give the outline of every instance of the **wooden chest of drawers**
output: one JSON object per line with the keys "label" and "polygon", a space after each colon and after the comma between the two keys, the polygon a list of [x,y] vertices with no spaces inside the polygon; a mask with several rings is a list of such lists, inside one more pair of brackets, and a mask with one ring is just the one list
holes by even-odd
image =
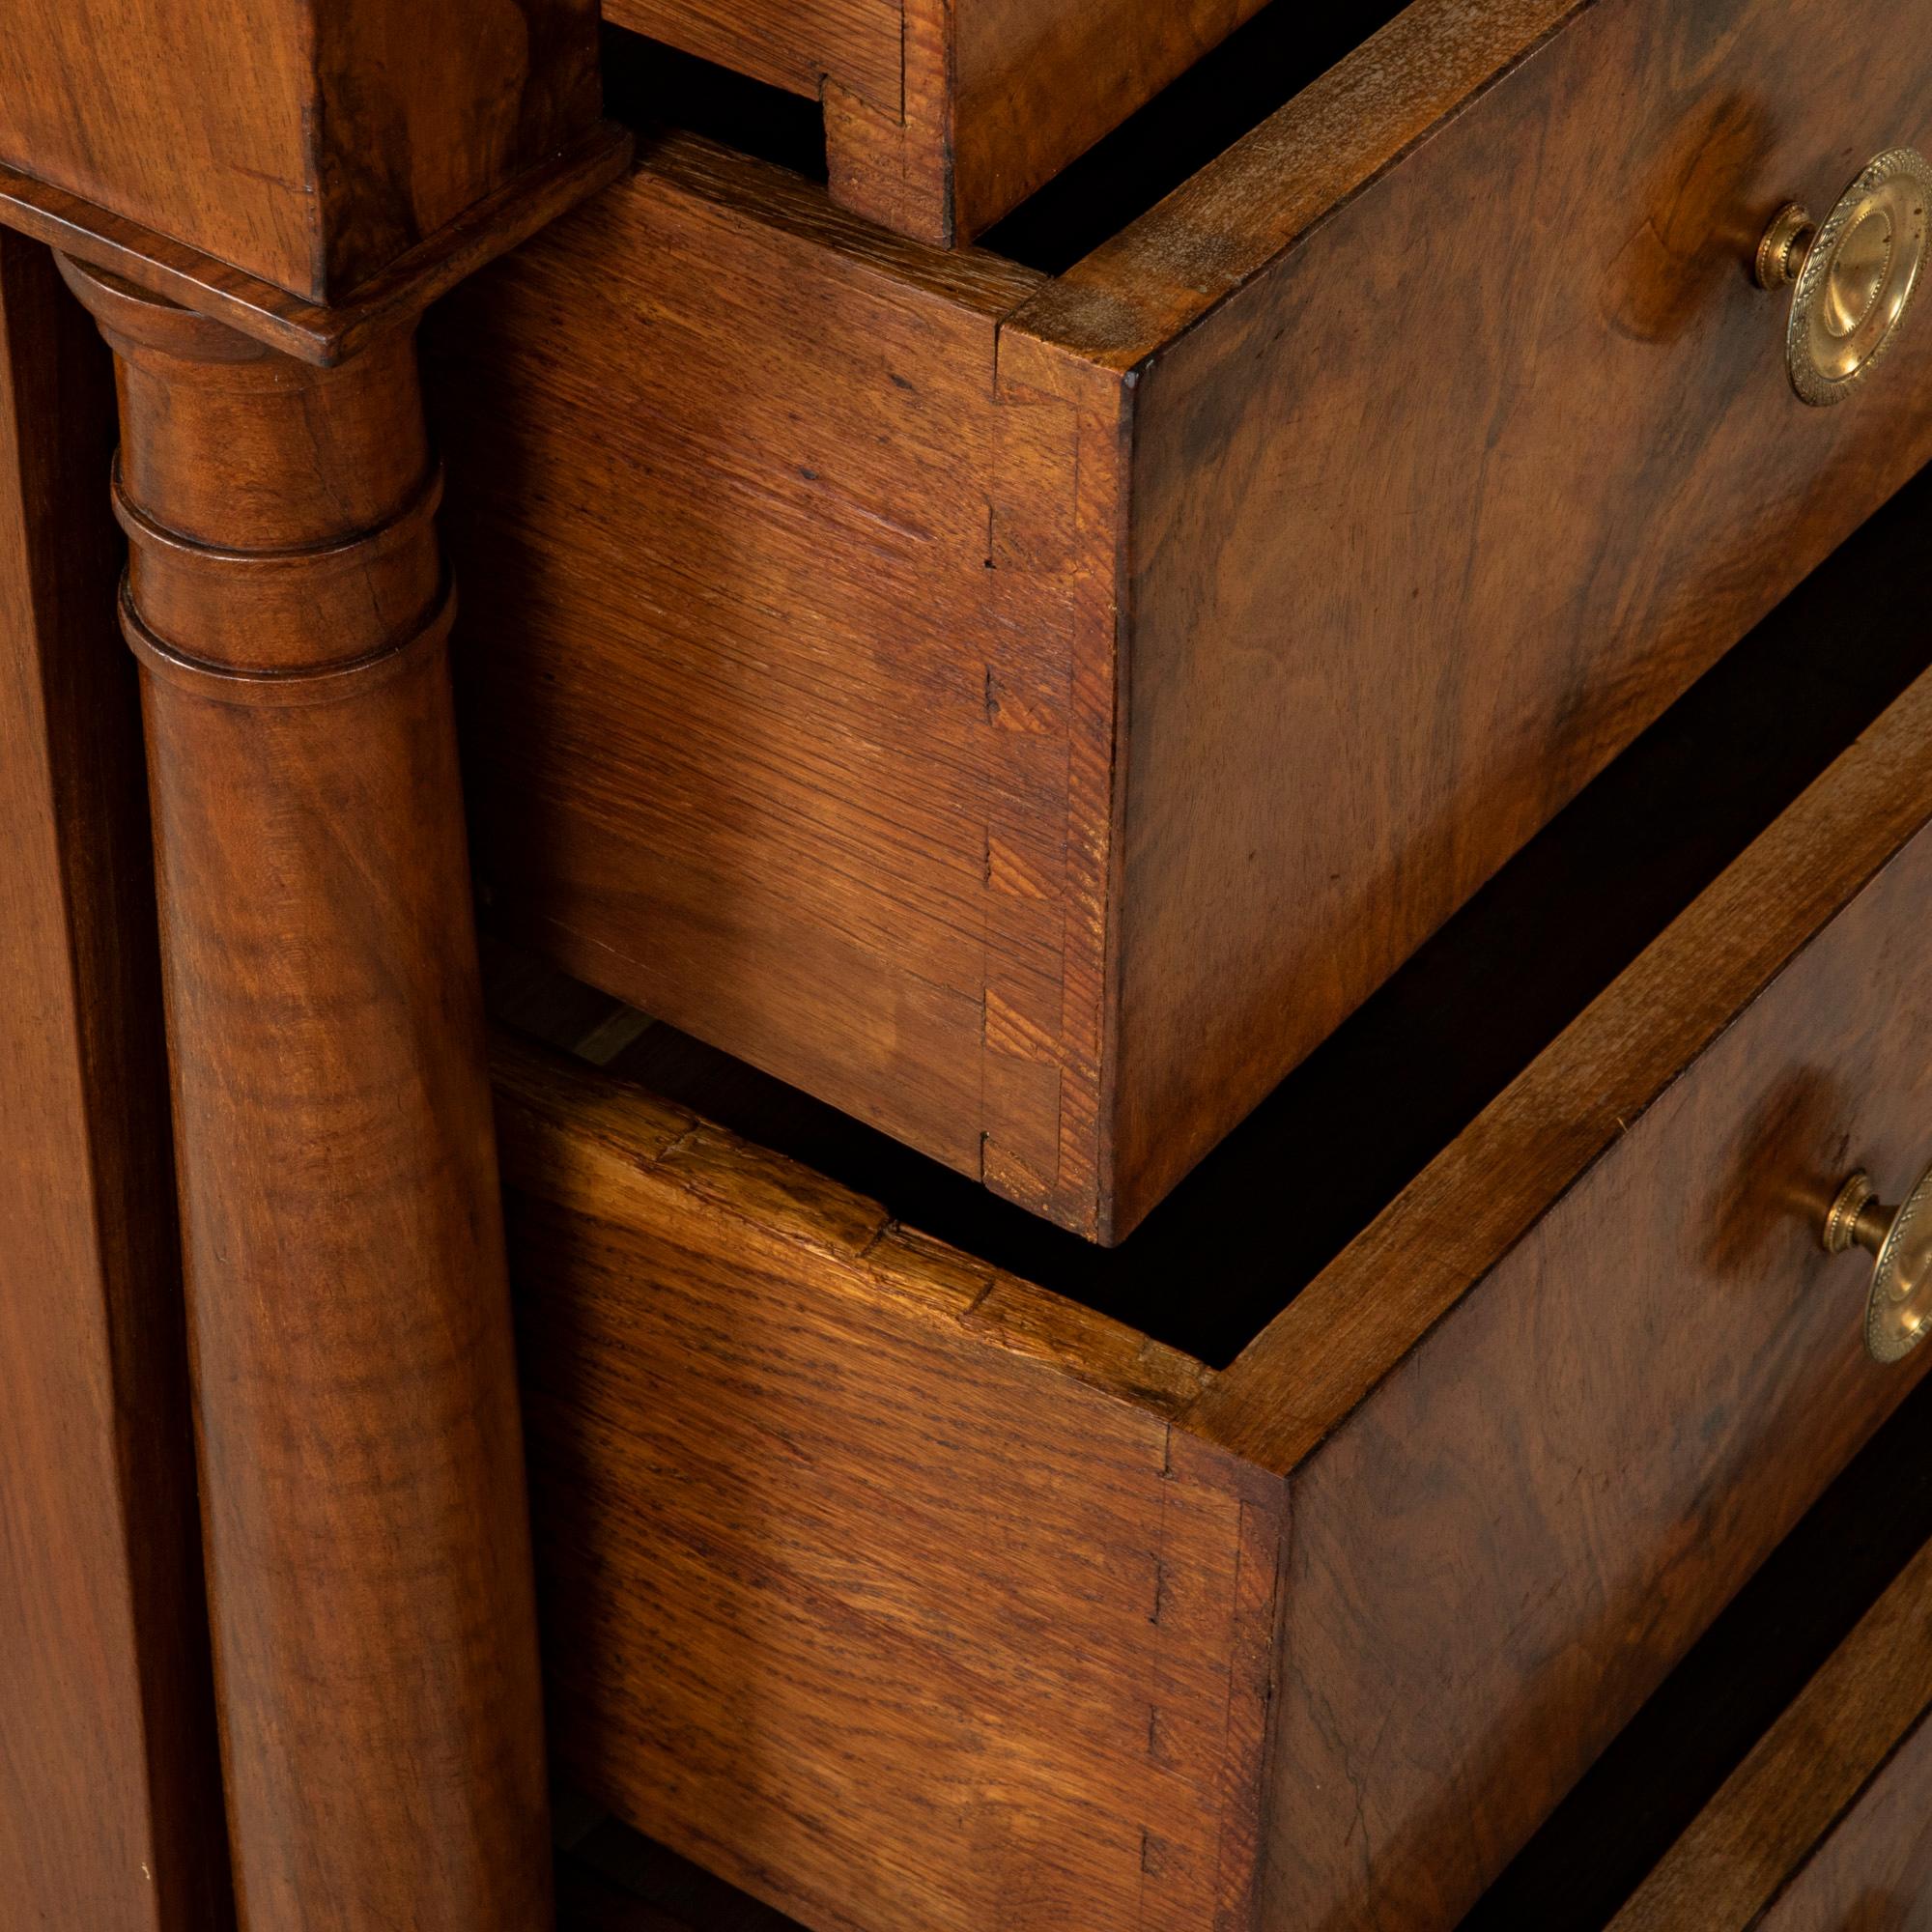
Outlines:
{"label": "wooden chest of drawers", "polygon": [[[1537,847],[1378,1002],[1115,1258],[1039,1231],[1032,1279],[908,1230],[888,1158],[883,1206],[592,1071],[506,1053],[498,1083],[559,1751],[566,1772],[629,1819],[821,1928],[1163,1926],[1448,1928],[1914,1380],[1865,1357],[1861,1269],[1819,1245],[1825,1207],[1854,1165],[1898,1188],[1922,1165],[1932,1083],[1932,993],[1920,936],[1932,873],[1932,678],[1884,704],[1881,667],[1924,662],[1902,561],[1923,543],[1921,493],[1875,526],[1547,834],[1571,887],[1550,895]],[[1435,1127],[1440,1149],[1360,1232],[1351,1143],[1330,1108],[1336,1056]],[[1551,975],[1583,1009],[1470,1119],[1436,1094]],[[1673,921],[1654,891],[1697,820],[1746,814],[1742,850]],[[685,1091],[714,1112],[751,1114],[700,1054]],[[1561,963],[1585,904],[1604,900],[1589,967]],[[1323,1211],[1335,1257],[1307,1279],[1292,1259]],[[645,1034],[627,1063],[677,1087],[677,1062]],[[1577,827],[1596,812],[1611,835],[1587,886]],[[842,1164],[836,1138],[806,1108],[797,1144]],[[984,1203],[982,1258],[1017,1238]],[[1845,651],[1874,619],[1889,628],[1887,653]],[[1233,1209],[1214,1176],[1241,1162]]]}
{"label": "wooden chest of drawers", "polygon": [[1423,0],[1138,219],[1083,190],[1013,242],[1036,259],[920,250],[845,216],[812,185],[685,136],[655,137],[633,177],[459,295],[430,340],[461,577],[478,861],[499,917],[574,972],[871,1122],[1069,1229],[1119,1238],[1614,753],[1932,453],[1932,330],[1906,331],[1870,408],[1805,409],[1784,380],[1782,307],[1750,284],[1751,248],[1785,196],[1823,201],[1873,148],[1932,134],[1925,61],[1889,58],[1891,9],[1760,0],[1686,11],[1646,0],[1471,9]]}
{"label": "wooden chest of drawers", "polygon": [[[87,1932],[544,1931],[552,1921],[545,1754],[601,1800],[825,1932],[1446,1932],[1917,1380],[1932,1262],[1918,1241],[1932,1057],[1932,684],[1921,587],[1932,436],[1932,338],[1901,331],[1869,403],[1829,410],[1908,302],[1932,224],[1926,0],[1423,0],[1321,25],[1238,0],[852,0],[631,15],[825,98],[830,163],[801,105],[614,30],[602,44],[629,128],[601,121],[590,0],[21,1],[0,116],[0,728],[7,752],[5,1377],[0,1674],[0,1913]],[[1739,1909],[1815,1923],[1861,1875],[1919,1889],[1920,1688],[1901,1676],[1857,1742],[1876,1765]],[[465,779],[502,991],[576,1058],[505,1037],[491,1087],[466,847]],[[430,334],[462,617],[463,722],[445,650],[458,619],[413,326],[492,261]]]}

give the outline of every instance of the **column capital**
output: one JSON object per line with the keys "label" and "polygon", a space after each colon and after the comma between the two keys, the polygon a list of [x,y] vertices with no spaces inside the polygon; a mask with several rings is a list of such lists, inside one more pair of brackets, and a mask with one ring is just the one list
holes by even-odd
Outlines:
{"label": "column capital", "polygon": [[595,0],[202,0],[192,9],[157,7],[153,0],[95,0],[87,8],[33,4],[9,43],[9,81],[0,99],[0,222],[302,360],[338,363],[622,172],[632,152],[629,132],[601,119]]}

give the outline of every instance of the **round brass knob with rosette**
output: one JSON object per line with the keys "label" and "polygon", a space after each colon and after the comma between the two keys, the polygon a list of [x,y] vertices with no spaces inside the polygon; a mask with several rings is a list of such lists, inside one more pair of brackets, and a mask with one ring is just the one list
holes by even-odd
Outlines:
{"label": "round brass knob with rosette", "polygon": [[1881,155],[1865,168],[1820,224],[1799,203],[1788,204],[1775,218],[1756,251],[1756,278],[1763,289],[1794,288],[1786,336],[1787,364],[1793,388],[1809,405],[1831,405],[1844,400],[1866,379],[1894,340],[1920,288],[1932,229],[1932,163],[1913,149],[1899,148]]}
{"label": "round brass knob with rosette", "polygon": [[1855,1245],[1873,1255],[1873,1263],[1865,1314],[1865,1340],[1868,1352],[1879,1362],[1896,1362],[1912,1351],[1932,1326],[1932,1169],[1928,1169],[1914,1184],[1903,1204],[1894,1209],[1881,1206],[1870,1177],[1861,1170],[1845,1180],[1828,1211],[1823,1232],[1824,1245],[1831,1254],[1842,1253]]}

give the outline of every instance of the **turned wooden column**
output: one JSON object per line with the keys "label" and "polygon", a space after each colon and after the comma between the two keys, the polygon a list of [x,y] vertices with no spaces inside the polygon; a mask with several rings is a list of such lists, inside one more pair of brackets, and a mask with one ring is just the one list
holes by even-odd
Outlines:
{"label": "turned wooden column", "polygon": [[411,327],[399,327],[335,368],[309,366],[103,272],[64,264],[117,355],[122,440],[112,487],[129,549],[121,621],[142,668],[216,1688],[231,1842],[243,1924],[260,1932],[341,1926],[362,1932],[527,1932],[550,1921],[546,1793],[522,1451],[446,652],[454,601],[434,530],[440,478],[424,429]]}
{"label": "turned wooden column", "polygon": [[[116,352],[123,440],[113,493],[131,554],[120,614],[141,664],[216,1708],[173,1618],[196,1610],[190,1564],[159,1577],[160,1505],[119,1547],[100,1523],[44,1589],[0,1562],[0,1591],[26,1605],[104,1605],[98,1631],[74,1614],[47,1641],[47,1693],[0,1716],[0,1867],[30,1885],[0,1897],[0,1924],[67,1922],[59,1836],[72,1808],[46,1796],[32,1715],[97,1680],[113,1748],[91,1753],[117,1816],[148,1823],[159,1859],[205,1804],[191,1773],[194,1720],[219,1728],[232,1864],[250,1932],[522,1932],[549,1921],[544,1773],[516,1399],[444,653],[452,609],[433,529],[437,495],[410,340],[425,307],[622,172],[632,138],[600,117],[598,0],[16,0],[0,99],[0,224],[52,246]],[[71,828],[35,822],[98,792],[119,825],[136,749],[79,724],[107,714],[82,695],[91,624],[114,621],[113,568],[91,526],[43,499],[86,455],[86,407],[58,464],[44,447],[71,318],[64,297],[33,295],[9,242],[1,412],[36,441],[0,469],[28,483],[0,573],[34,647],[0,714],[14,762],[27,930],[15,1004],[40,996],[80,1046],[28,1056],[12,1114],[54,1154],[90,1133],[102,1185],[42,1194],[12,1245],[64,1269],[14,1325],[36,1379],[13,1435],[25,1460],[6,1488],[51,1520],[63,1493],[141,1493],[168,1473],[125,1464],[126,1445],[165,1435],[126,1405],[170,1380],[162,1348],[130,1373],[121,1337],[173,1333],[169,1279],[136,1281],[135,1262],[169,1248],[170,1204],[139,1200],[141,1095],[101,1122],[106,1069],[159,1028],[136,971],[152,920],[114,962],[94,946],[147,886],[143,868],[121,866],[118,891],[64,903],[88,879]],[[89,1930],[150,1921],[217,1932],[226,1873],[195,1890],[126,1834],[103,1838],[87,1888]],[[71,1481],[36,1473],[70,1444]],[[79,745],[118,766],[90,776]]]}

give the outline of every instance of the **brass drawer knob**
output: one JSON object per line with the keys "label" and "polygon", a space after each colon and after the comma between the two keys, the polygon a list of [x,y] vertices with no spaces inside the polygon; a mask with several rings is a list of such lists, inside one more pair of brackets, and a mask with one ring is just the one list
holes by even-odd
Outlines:
{"label": "brass drawer knob", "polygon": [[1795,284],[1786,336],[1787,365],[1796,393],[1808,405],[1830,405],[1845,400],[1868,375],[1890,345],[1918,293],[1927,253],[1928,210],[1932,210],[1932,164],[1915,150],[1899,148],[1881,155],[1864,169],[1820,225],[1797,203],[1788,204],[1776,217],[1758,246],[1755,277],[1768,292]]}
{"label": "brass drawer knob", "polygon": [[1915,1182],[1904,1203],[1897,1209],[1881,1206],[1868,1174],[1859,1170],[1844,1182],[1827,1213],[1823,1234],[1825,1249],[1836,1255],[1857,1244],[1874,1257],[1865,1318],[1865,1343],[1872,1358],[1885,1363],[1899,1361],[1918,1345],[1932,1321],[1932,1168]]}

